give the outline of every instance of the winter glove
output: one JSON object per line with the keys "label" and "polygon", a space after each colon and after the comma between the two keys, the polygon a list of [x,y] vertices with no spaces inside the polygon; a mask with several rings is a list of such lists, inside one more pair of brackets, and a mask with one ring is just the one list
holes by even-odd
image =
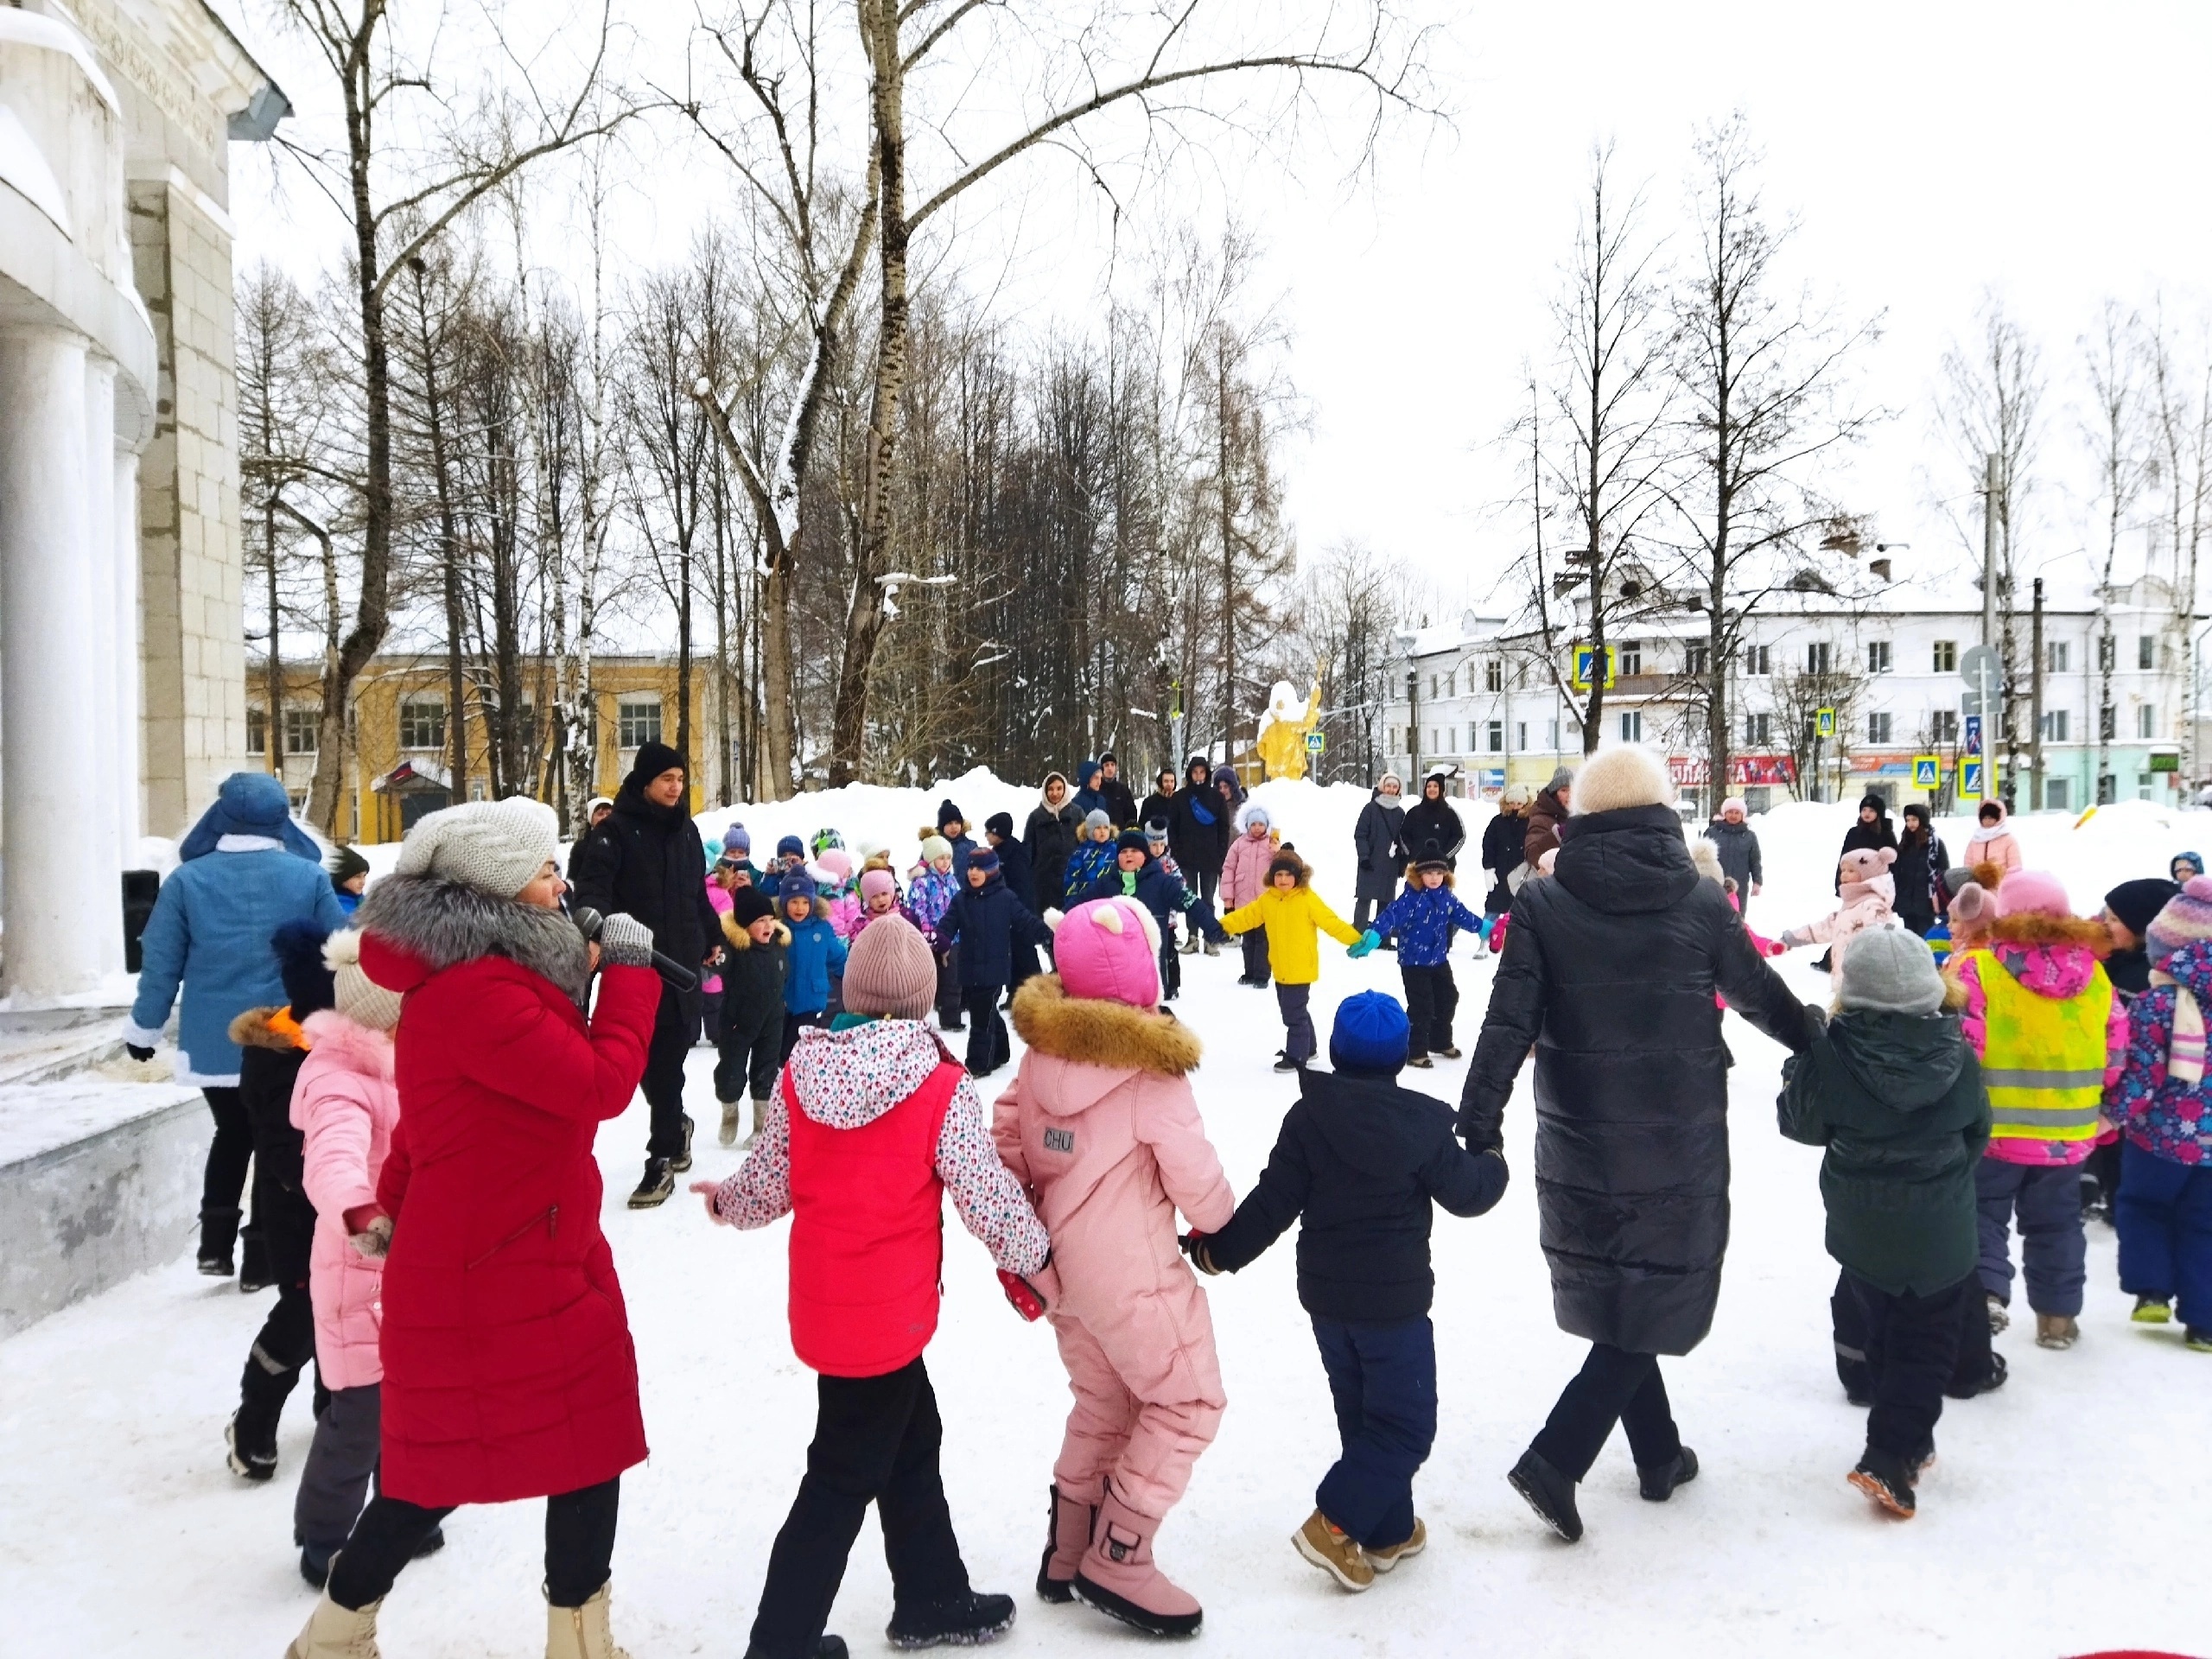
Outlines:
{"label": "winter glove", "polygon": [[381,1258],[387,1255],[393,1229],[391,1217],[373,1204],[350,1208],[343,1213],[342,1222],[346,1229],[352,1246],[365,1257]]}
{"label": "winter glove", "polygon": [[1801,947],[1810,943],[1810,939],[1794,929],[1785,931],[1780,935],[1778,942],[1785,950]]}
{"label": "winter glove", "polygon": [[1065,918],[1065,912],[1057,908],[1048,907],[1043,913],[1042,919],[1049,928],[1057,932]]}
{"label": "winter glove", "polygon": [[1179,1245],[1198,1270],[1211,1276],[1217,1275],[1220,1271],[1212,1262],[1205,1248],[1208,1236],[1195,1230],[1180,1236]]}
{"label": "winter glove", "polygon": [[126,1052],[132,1060],[141,1063],[148,1062],[153,1059],[156,1051],[151,1047],[126,1042],[124,1046]]}
{"label": "winter glove", "polygon": [[1357,944],[1348,947],[1348,956],[1354,960],[1363,958],[1379,947],[1381,941],[1379,934],[1374,929],[1368,929]]}
{"label": "winter glove", "polygon": [[1035,1272],[1026,1277],[1002,1268],[996,1273],[1009,1303],[1026,1322],[1036,1321],[1058,1297],[1058,1286],[1049,1253],[1044,1263]]}
{"label": "winter glove", "polygon": [[643,968],[652,966],[652,930],[626,913],[618,913],[604,918],[599,938],[602,962],[608,964]]}

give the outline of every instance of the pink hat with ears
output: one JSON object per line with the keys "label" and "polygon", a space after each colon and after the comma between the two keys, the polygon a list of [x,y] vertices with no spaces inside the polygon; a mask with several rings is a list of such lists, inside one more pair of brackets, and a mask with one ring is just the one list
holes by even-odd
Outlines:
{"label": "pink hat with ears", "polygon": [[1065,916],[1056,928],[1052,947],[1054,963],[1067,994],[1074,998],[1115,1001],[1141,1009],[1157,1006],[1160,988],[1158,966],[1159,935],[1155,921],[1146,907],[1125,898],[1110,898],[1081,904]]}
{"label": "pink hat with ears", "polygon": [[2018,870],[2007,874],[1995,895],[1997,916],[2002,918],[2025,913],[2039,914],[2065,919],[2074,913],[2064,887],[2054,874],[2041,871]]}

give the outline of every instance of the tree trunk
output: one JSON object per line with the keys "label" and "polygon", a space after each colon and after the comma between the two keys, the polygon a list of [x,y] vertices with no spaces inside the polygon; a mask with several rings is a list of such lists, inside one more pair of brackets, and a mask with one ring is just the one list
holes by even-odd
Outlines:
{"label": "tree trunk", "polygon": [[267,558],[268,649],[265,667],[265,690],[264,748],[267,770],[282,779],[283,683],[281,659],[281,626],[279,618],[279,592],[275,524],[276,519],[276,499],[273,490],[265,502],[264,513],[264,548]]}

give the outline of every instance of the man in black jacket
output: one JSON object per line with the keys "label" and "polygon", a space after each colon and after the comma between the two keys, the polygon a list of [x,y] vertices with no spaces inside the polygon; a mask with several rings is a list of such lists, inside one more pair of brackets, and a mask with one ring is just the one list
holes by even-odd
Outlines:
{"label": "man in black jacket", "polygon": [[[679,963],[709,964],[721,955],[721,923],[707,896],[704,844],[686,810],[687,765],[683,756],[667,745],[643,744],[606,820],[579,846],[575,900],[605,915],[627,913],[652,929],[655,950]],[[686,992],[664,983],[641,1086],[652,1112],[645,1173],[629,1201],[631,1208],[655,1208],[672,1192],[674,1175],[690,1168],[693,1122],[683,1111],[684,1060],[700,1033],[703,1003],[696,984]]]}
{"label": "man in black jacket", "polygon": [[1199,922],[1183,948],[1185,955],[1197,951],[1202,933],[1205,954],[1217,955],[1219,942],[1227,937],[1217,917],[1216,896],[1228,849],[1236,832],[1232,817],[1213,782],[1211,764],[1204,754],[1192,754],[1186,764],[1185,785],[1176,792],[1170,829],[1170,849],[1188,887],[1199,899],[1192,917]]}
{"label": "man in black jacket", "polygon": [[1412,1481],[1433,1442],[1437,1410],[1429,1240],[1434,1203],[1463,1217],[1486,1213],[1504,1193],[1509,1173],[1497,1148],[1471,1154],[1453,1141],[1451,1113],[1443,1103],[1396,1084],[1408,1057],[1409,1021],[1395,998],[1369,990],[1340,1004],[1331,1038],[1332,1073],[1301,1072],[1300,1097],[1286,1116],[1265,1172],[1220,1232],[1192,1238],[1192,1258],[1205,1272],[1236,1271],[1255,1259],[1302,1214],[1297,1255],[1299,1298],[1311,1317],[1335,1402],[1342,1453],[1317,1488],[1315,1510],[1293,1540],[1301,1554],[1352,1590],[1423,1548],[1426,1529],[1413,1510]]}
{"label": "man in black jacket", "polygon": [[1138,826],[1137,802],[1128,783],[1120,777],[1116,755],[1109,751],[1101,755],[1099,764],[1103,778],[1098,788],[1100,794],[1105,798],[1109,816],[1116,830]]}
{"label": "man in black jacket", "polygon": [[1689,856],[1664,760],[1638,744],[1600,751],[1577,778],[1553,880],[1526,882],[1516,896],[1484,1027],[1464,1089],[1459,1125],[1471,1148],[1499,1145],[1502,1116],[1522,1062],[1535,1051],[1538,1205],[1560,1327],[1592,1343],[1590,1357],[1510,1479],[1562,1539],[1582,1535],[1574,1492],[1618,1420],[1626,1431],[1645,1498],[1662,1502],[1698,1467],[1675,1428],[1656,1359],[1688,1354],[1710,1330],[1728,1231],[1727,1065],[1716,991],[1745,1020],[1795,1052],[1808,1042],[1801,1006],[1758,952],[1720,886],[1700,878]]}

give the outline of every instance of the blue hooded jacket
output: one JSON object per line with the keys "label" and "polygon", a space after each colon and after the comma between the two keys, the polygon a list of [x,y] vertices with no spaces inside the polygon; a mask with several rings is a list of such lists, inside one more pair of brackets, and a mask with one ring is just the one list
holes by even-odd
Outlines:
{"label": "blue hooded jacket", "polygon": [[1468,909],[1448,884],[1432,890],[1411,884],[1370,923],[1370,931],[1384,938],[1396,935],[1400,965],[1418,968],[1435,967],[1446,962],[1454,928],[1481,934],[1483,920]]}
{"label": "blue hooded jacket", "polygon": [[[779,894],[777,914],[791,932],[784,983],[784,1001],[787,1012],[795,1014],[820,1014],[828,1008],[831,976],[842,975],[849,947],[830,924],[803,871],[798,874],[798,884],[785,883],[790,891]],[[810,913],[804,921],[793,920],[787,909],[787,899],[803,894],[813,901]]]}
{"label": "blue hooded jacket", "polygon": [[[130,1043],[153,1047],[181,992],[177,1081],[200,1087],[236,1087],[241,1054],[228,1035],[232,1021],[245,1009],[288,1001],[271,938],[287,922],[308,919],[328,933],[346,926],[346,916],[321,864],[321,849],[290,819],[289,801],[277,779],[265,772],[238,772],[224,780],[217,799],[179,845],[181,862],[164,882],[142,939],[143,966],[125,1037]],[[226,852],[219,844],[226,836],[268,843]]]}
{"label": "blue hooded jacket", "polygon": [[1114,816],[1112,805],[1103,793],[1093,785],[1093,779],[1103,779],[1103,765],[1096,760],[1087,759],[1081,762],[1077,772],[1077,787],[1074,796],[1075,804],[1086,817],[1092,810],[1106,811],[1110,821]]}

